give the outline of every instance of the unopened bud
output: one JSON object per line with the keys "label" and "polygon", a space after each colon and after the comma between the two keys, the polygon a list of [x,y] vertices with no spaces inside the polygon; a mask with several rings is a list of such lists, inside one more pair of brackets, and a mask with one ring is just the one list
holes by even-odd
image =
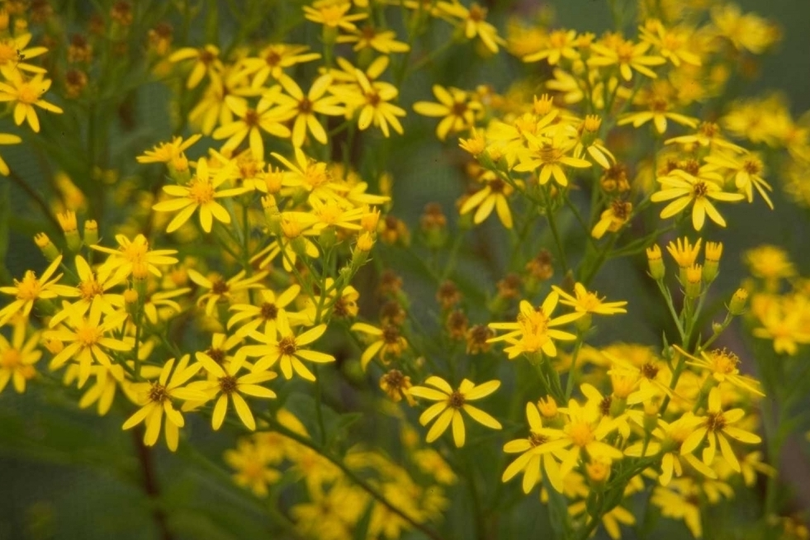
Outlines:
{"label": "unopened bud", "polygon": [[729,312],[731,315],[738,316],[742,314],[745,310],[749,294],[747,290],[743,288],[739,288],[733,295],[728,307]]}
{"label": "unopened bud", "polygon": [[611,469],[611,461],[607,458],[601,458],[597,459],[593,459],[585,466],[589,481],[592,486],[602,486],[606,482],[610,475]]}
{"label": "unopened bud", "polygon": [[377,229],[379,221],[380,213],[379,209],[373,208],[361,216],[360,224],[363,229],[368,232],[375,232]]}
{"label": "unopened bud", "polygon": [[701,294],[702,274],[702,268],[700,264],[695,264],[685,269],[685,274],[686,280],[684,284],[685,292],[688,297],[695,298]]}
{"label": "unopened bud", "polygon": [[44,233],[40,233],[34,236],[34,241],[40,249],[47,260],[51,262],[59,256],[59,252],[48,236]]}
{"label": "unopened bud", "polygon": [[659,281],[663,279],[665,275],[665,266],[663,262],[662,253],[660,248],[658,245],[654,245],[649,248],[646,251],[650,273],[651,276],[654,280]]}
{"label": "unopened bud", "polygon": [[98,226],[96,220],[87,220],[84,225],[84,229],[83,240],[85,245],[89,246],[97,244],[99,239],[98,232]]}
{"label": "unopened bud", "polygon": [[723,244],[719,242],[707,242],[705,248],[705,259],[703,269],[703,274],[702,278],[705,283],[711,283],[717,277],[719,270],[719,262],[722,255],[723,248]]}
{"label": "unopened bud", "polygon": [[78,230],[77,220],[75,212],[69,210],[65,212],[57,214],[57,218],[64,233],[68,248],[71,252],[77,252],[81,247],[81,238],[79,237]]}

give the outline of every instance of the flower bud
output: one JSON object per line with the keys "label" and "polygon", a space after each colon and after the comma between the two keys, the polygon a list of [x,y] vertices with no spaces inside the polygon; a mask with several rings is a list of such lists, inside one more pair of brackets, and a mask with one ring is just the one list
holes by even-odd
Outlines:
{"label": "flower bud", "polygon": [[140,297],[137,291],[131,288],[124,291],[123,296],[126,310],[130,315],[134,317],[136,312],[139,297]]}
{"label": "flower bud", "polygon": [[719,261],[722,255],[723,245],[721,242],[707,242],[705,248],[705,259],[703,269],[703,274],[702,278],[705,283],[711,283],[717,277],[719,269]]}
{"label": "flower bud", "polygon": [[89,246],[97,244],[99,239],[98,232],[98,226],[96,220],[87,220],[84,225],[84,229],[83,240],[85,245]]}
{"label": "flower bud", "polygon": [[695,264],[685,269],[686,282],[684,283],[685,288],[685,292],[688,297],[695,298],[701,294],[702,272],[702,268],[700,264]]}
{"label": "flower bud", "polygon": [[81,247],[81,238],[79,237],[78,230],[77,220],[75,212],[69,210],[65,212],[57,214],[57,218],[64,233],[68,248],[71,252],[77,252]]}
{"label": "flower bud", "polygon": [[368,232],[375,232],[378,226],[380,215],[379,209],[375,208],[370,208],[366,213],[361,216],[360,224],[363,229]]}
{"label": "flower bud", "polygon": [[649,248],[646,251],[650,273],[650,275],[654,280],[659,281],[663,279],[665,275],[665,266],[663,262],[662,253],[660,248],[658,245],[654,245]]}
{"label": "flower bud", "polygon": [[589,481],[592,486],[602,486],[606,482],[610,475],[611,469],[611,460],[607,458],[596,458],[598,459],[593,459],[585,466]]}
{"label": "flower bud", "polygon": [[731,315],[738,316],[742,314],[745,310],[749,294],[747,290],[743,288],[739,288],[734,294],[728,306],[728,310]]}
{"label": "flower bud", "polygon": [[34,241],[40,249],[47,260],[51,262],[59,256],[59,252],[48,236],[44,233],[40,233],[34,236]]}

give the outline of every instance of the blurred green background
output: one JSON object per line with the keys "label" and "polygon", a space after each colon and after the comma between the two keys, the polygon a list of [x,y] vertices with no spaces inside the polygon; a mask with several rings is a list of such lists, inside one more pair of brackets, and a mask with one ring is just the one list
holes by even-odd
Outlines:
{"label": "blurred green background", "polygon": [[[141,473],[133,451],[132,433],[121,433],[122,414],[114,411],[104,418],[76,409],[76,395],[33,391],[19,397],[8,388],[0,397],[0,539],[148,540],[159,537],[152,518],[152,502],[143,494]],[[274,538],[274,528],[263,519],[253,499],[221,477],[203,455],[219,462],[222,451],[233,444],[228,434],[213,435],[198,419],[187,430],[199,454],[181,444],[181,457],[173,456],[160,446],[154,454],[163,504],[180,539]],[[764,204],[731,206],[727,210],[728,230],[713,229],[711,235],[727,247],[717,299],[731,294],[746,273],[738,256],[745,249],[767,242],[785,245],[805,275],[810,273],[810,215],[777,193],[773,198],[777,209],[771,213]],[[786,95],[796,116],[810,108],[810,2],[802,0],[746,0],[739,4],[777,22],[785,35],[776,52],[761,58],[761,78],[739,89],[742,96],[777,89]],[[409,112],[405,130],[421,130],[427,143],[396,146],[400,156],[394,163],[395,195],[394,214],[414,227],[426,202],[440,201],[449,215],[463,187],[463,178],[453,161],[453,150],[433,141],[433,124]],[[605,322],[600,336],[606,341],[630,340],[656,343],[665,324],[644,272],[643,259],[610,262],[594,284],[597,291],[609,290],[611,298],[632,298],[630,319]],[[168,92],[160,85],[148,84],[138,94],[136,104],[137,121],[145,128],[125,136],[113,133],[112,147],[127,145],[108,166],[120,168],[123,176],[139,171],[133,156],[169,133],[167,109]],[[430,72],[410,80],[401,97],[405,104],[430,97],[430,80],[468,86],[488,82],[500,90],[507,88],[515,62],[502,54],[497,61],[487,61],[471,72],[464,62],[438,62]],[[14,277],[41,263],[41,256],[31,240],[33,208],[24,193],[0,179],[0,189],[8,190],[10,205],[0,211],[10,218],[12,231],[5,265]],[[600,33],[611,21],[607,2],[600,0],[562,0],[548,3],[555,8],[558,25]],[[36,154],[5,146],[3,155],[22,178],[36,177],[43,170]],[[419,280],[403,260],[402,269],[411,298],[433,306],[433,285]],[[464,259],[458,269],[467,280],[498,280],[495,267]],[[504,232],[491,221],[475,233],[476,245],[496,245]],[[786,466],[795,478],[809,478],[806,458],[790,447]],[[537,4],[526,0],[507,9],[494,1],[493,18],[503,22],[509,10],[517,14],[529,13]],[[738,350],[745,346],[738,328],[734,326],[726,340]],[[805,508],[810,496],[805,482],[796,484]],[[687,529],[673,523],[671,538],[683,538]],[[527,499],[520,509],[529,513],[536,501]],[[216,506],[215,514],[204,510]],[[769,178],[778,185],[774,172]]]}

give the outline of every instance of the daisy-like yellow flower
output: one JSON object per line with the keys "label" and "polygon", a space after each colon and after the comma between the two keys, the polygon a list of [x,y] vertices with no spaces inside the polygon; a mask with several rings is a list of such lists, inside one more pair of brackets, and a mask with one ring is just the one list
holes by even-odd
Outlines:
{"label": "daisy-like yellow flower", "polygon": [[381,329],[366,323],[359,322],[353,324],[350,329],[353,331],[360,332],[372,337],[372,341],[364,351],[361,356],[361,366],[364,371],[371,359],[379,353],[379,357],[383,364],[387,364],[389,360],[389,356],[398,357],[408,348],[408,342],[401,333],[401,329],[398,325],[392,324],[384,324]]}
{"label": "daisy-like yellow flower", "polygon": [[476,117],[483,111],[483,105],[471,94],[460,89],[452,87],[446,88],[435,84],[432,89],[439,103],[420,101],[415,103],[413,107],[416,112],[425,116],[442,118],[436,129],[436,134],[439,140],[444,141],[449,134],[467,131],[474,126]]}
{"label": "daisy-like yellow flower", "polygon": [[674,121],[675,123],[693,128],[697,127],[697,119],[670,110],[672,106],[671,98],[664,93],[658,93],[650,91],[646,96],[639,97],[642,104],[646,106],[647,110],[628,113],[622,116],[618,121],[618,125],[623,125],[632,124],[634,128],[638,128],[651,121],[659,134],[665,133],[668,126],[668,120]]}
{"label": "daisy-like yellow flower", "polygon": [[694,265],[700,252],[702,242],[702,238],[698,238],[694,244],[691,244],[687,236],[682,238],[678,238],[674,241],[670,241],[666,247],[667,250],[680,268],[687,268]]}
{"label": "daisy-like yellow flower", "polygon": [[758,381],[740,374],[738,367],[740,361],[738,356],[732,352],[725,349],[717,349],[707,352],[702,350],[699,358],[688,353],[676,344],[674,348],[683,355],[690,359],[687,364],[693,366],[709,371],[713,379],[718,383],[727,382],[739,388],[741,388],[760,396],[766,395],[757,388]]}
{"label": "daisy-like yellow flower", "polygon": [[[349,285],[338,291],[333,278],[327,278],[325,282],[325,292],[322,290],[320,295],[314,298],[306,298],[305,307],[301,314],[309,325],[314,324],[316,320],[322,320],[329,321],[331,317],[342,319],[353,318],[357,316],[359,309],[357,304],[360,294],[353,286]],[[319,305],[321,309],[320,316],[318,318],[318,311]]]}
{"label": "daisy-like yellow flower", "polygon": [[45,331],[44,338],[51,340],[56,340],[63,343],[69,343],[59,353],[55,355],[50,364],[51,369],[58,369],[70,360],[74,358],[79,365],[79,383],[81,387],[89,377],[94,361],[103,366],[109,368],[113,363],[106,351],[128,352],[133,348],[133,344],[108,336],[112,331],[117,329],[126,318],[126,313],[105,316],[103,322],[101,308],[93,307],[86,318],[72,313],[67,322],[67,328],[62,328]]}
{"label": "daisy-like yellow flower", "polygon": [[589,58],[587,62],[589,66],[618,66],[620,74],[625,81],[631,81],[634,70],[651,78],[657,78],[656,73],[649,68],[667,63],[663,57],[646,54],[651,44],[643,42],[636,44],[631,41],[621,39],[615,41],[609,46],[599,43],[593,43],[590,48],[595,54]]}
{"label": "daisy-like yellow flower", "polygon": [[214,45],[208,44],[201,48],[188,47],[179,49],[169,56],[168,61],[174,63],[183,62],[187,60],[195,60],[187,80],[186,87],[190,89],[195,88],[207,74],[213,79],[218,79],[224,69],[223,64],[219,57],[220,52],[219,48]]}
{"label": "daisy-like yellow flower", "polygon": [[213,173],[209,169],[208,162],[203,158],[199,158],[195,174],[185,186],[173,185],[164,185],[163,190],[175,199],[166,200],[153,205],[153,210],[161,212],[178,212],[166,228],[167,233],[173,232],[185,224],[195,211],[199,209],[199,218],[202,229],[207,233],[211,233],[214,217],[218,221],[227,224],[231,222],[231,217],[227,210],[216,199],[227,197],[232,197],[246,193],[250,189],[243,187],[218,190],[219,187],[229,179],[232,173],[230,168],[224,167]]}
{"label": "daisy-like yellow flower", "polygon": [[668,486],[674,476],[681,477],[683,473],[682,460],[704,475],[709,478],[717,478],[716,473],[709,467],[689,453],[681,453],[681,447],[684,442],[703,421],[689,412],[671,424],[659,419],[658,426],[651,432],[656,440],[645,443],[641,441],[630,446],[625,449],[625,455],[632,457],[642,457],[642,452],[646,446],[645,456],[654,456],[662,452],[661,473],[657,479],[662,486]]}
{"label": "daisy-like yellow flower", "polygon": [[735,185],[740,192],[744,194],[749,202],[753,201],[753,187],[757,191],[771,209],[775,208],[767,192],[773,191],[772,186],[765,181],[761,175],[764,169],[762,161],[755,155],[746,153],[742,155],[720,154],[714,154],[705,157],[706,163],[721,170],[726,170],[734,174]]}
{"label": "daisy-like yellow flower", "polygon": [[554,340],[572,341],[576,339],[576,335],[554,328],[579,319],[584,313],[572,313],[552,318],[552,314],[558,303],[559,299],[558,293],[552,291],[546,298],[541,306],[536,308],[526,300],[521,301],[519,305],[519,313],[515,322],[489,323],[489,328],[496,330],[507,330],[506,334],[489,339],[487,343],[505,341],[511,345],[505,349],[510,360],[524,353],[532,353],[540,351],[550,357],[555,357],[557,352]]}
{"label": "daisy-like yellow flower", "polygon": [[810,330],[805,322],[806,318],[806,313],[810,311],[810,306],[804,299],[788,297],[783,299],[778,303],[771,303],[759,318],[760,326],[751,330],[755,337],[772,340],[775,353],[785,353],[792,356],[797,354],[799,344],[810,344]]}
{"label": "daisy-like yellow flower", "polygon": [[212,376],[212,380],[189,383],[188,388],[199,391],[206,395],[206,402],[217,397],[212,416],[212,426],[213,430],[219,430],[223,423],[230,399],[241,421],[249,430],[254,431],[256,427],[255,419],[243,395],[268,399],[277,398],[274,391],[259,385],[277,377],[277,373],[266,371],[256,371],[238,376],[239,371],[246,365],[235,359],[223,367],[206,354],[198,352],[195,356],[198,361],[208,372]]}
{"label": "daisy-like yellow flower", "polygon": [[[7,145],[18,144],[22,142],[22,140],[19,136],[11,134],[0,133],[0,145]],[[8,165],[4,159],[0,155],[0,174],[7,176],[10,174],[10,169]]]}
{"label": "daisy-like yellow flower", "polygon": [[737,193],[726,193],[716,183],[696,177],[682,170],[676,169],[669,175],[656,178],[663,188],[650,196],[653,202],[672,201],[661,211],[660,218],[665,219],[675,216],[693,203],[692,216],[692,222],[695,230],[700,231],[704,224],[706,215],[718,225],[725,227],[726,223],[711,201],[737,202],[744,199],[744,195]]}
{"label": "daisy-like yellow flower", "polygon": [[251,86],[257,89],[263,87],[269,78],[279,82],[290,78],[284,73],[285,69],[299,64],[316,60],[322,56],[318,53],[308,52],[309,46],[278,43],[266,45],[258,54],[258,58],[246,58],[242,60],[246,72],[253,75]]}
{"label": "daisy-like yellow flower", "polygon": [[597,407],[591,406],[581,406],[572,398],[565,413],[569,417],[563,430],[564,435],[562,440],[566,441],[566,449],[554,453],[562,459],[560,474],[564,478],[577,464],[585,454],[591,459],[597,459],[606,458],[612,460],[617,460],[623,457],[622,452],[614,447],[602,441],[616,427],[610,418],[602,415]]}
{"label": "daisy-like yellow flower", "polygon": [[358,51],[367,49],[371,49],[383,54],[388,55],[394,53],[402,53],[410,50],[410,46],[406,43],[397,41],[395,32],[390,30],[383,30],[376,28],[373,25],[367,24],[361,28],[353,30],[347,35],[342,35],[337,38],[337,43],[354,43],[353,50]]}
{"label": "daisy-like yellow flower", "polygon": [[190,279],[205,291],[196,302],[200,306],[205,305],[205,312],[207,316],[211,316],[216,305],[221,302],[229,302],[236,295],[252,289],[263,287],[259,282],[267,276],[267,272],[259,272],[246,279],[246,270],[241,271],[226,281],[222,276],[215,275],[210,279],[194,269],[188,268],[188,274]]}
{"label": "daisy-like yellow flower", "polygon": [[62,295],[69,295],[73,293],[73,289],[69,286],[56,284],[61,279],[62,274],[54,275],[62,260],[62,256],[58,255],[51,263],[38,279],[34,271],[27,270],[22,280],[14,280],[14,285],[0,287],[0,292],[8,295],[12,295],[16,298],[0,311],[0,326],[4,325],[14,316],[19,314],[24,317],[28,317],[37,299],[52,299]]}
{"label": "daisy-like yellow flower", "polygon": [[228,450],[224,453],[224,459],[228,466],[236,470],[232,477],[236,485],[249,489],[259,497],[266,497],[268,493],[268,486],[276,483],[281,477],[281,473],[269,467],[274,463],[270,460],[270,456],[263,446],[255,443],[249,439],[241,438],[236,441],[236,449]]}
{"label": "daisy-like yellow flower", "polygon": [[677,27],[667,28],[659,19],[648,19],[643,26],[639,27],[641,40],[652,45],[660,55],[677,67],[683,63],[694,66],[702,66],[701,57],[689,50],[690,41],[693,31],[683,27]]}
{"label": "daisy-like yellow flower", "polygon": [[303,9],[307,20],[323,25],[325,28],[334,29],[339,28],[348,32],[357,30],[354,22],[360,20],[367,18],[368,13],[362,13],[348,14],[352,7],[352,1],[346,1],[344,2],[332,2],[322,3],[316,6],[304,6]]}
{"label": "daisy-like yellow flower", "polygon": [[74,313],[79,316],[83,316],[95,305],[106,315],[112,314],[118,309],[124,308],[124,297],[120,294],[112,294],[107,291],[120,283],[112,275],[97,276],[88,263],[81,255],[76,255],[75,263],[79,282],[71,294],[63,294],[63,296],[78,298],[69,308],[64,309],[52,317],[48,327],[54,328],[62,321]]}
{"label": "daisy-like yellow flower", "polygon": [[379,384],[381,389],[396,403],[400,402],[404,397],[407,401],[410,406],[415,406],[415,401],[409,392],[412,387],[411,378],[405,375],[399,370],[393,369],[385,373],[381,378]]}
{"label": "daisy-like yellow flower", "polygon": [[54,113],[60,114],[64,111],[59,107],[46,101],[41,96],[50,88],[52,80],[44,78],[43,73],[38,73],[30,79],[26,79],[21,72],[10,66],[2,66],[0,70],[6,81],[0,83],[0,102],[14,102],[13,116],[15,124],[20,126],[25,120],[34,132],[40,132],[40,123],[35,106]]}
{"label": "daisy-like yellow flower", "polygon": [[36,373],[34,366],[41,358],[42,352],[37,347],[40,341],[41,336],[40,332],[33,332],[26,341],[26,332],[29,325],[24,319],[20,319],[13,327],[11,342],[0,333],[0,394],[11,380],[17,393],[23,393],[26,388],[26,381],[34,377]]}
{"label": "daisy-like yellow flower", "polygon": [[453,389],[446,380],[436,376],[431,376],[424,383],[433,387],[421,386],[415,386],[410,389],[410,394],[416,397],[439,402],[432,405],[421,414],[419,421],[424,426],[436,418],[435,422],[428,432],[426,442],[431,443],[440,437],[452,423],[453,436],[456,447],[462,447],[465,443],[466,433],[461,411],[465,412],[476,421],[489,428],[498,430],[502,429],[501,424],[493,417],[479,408],[472,406],[468,402],[478,400],[490,395],[500,387],[500,381],[494,380],[478,385],[467,379],[463,380],[457,390]]}
{"label": "daisy-like yellow flower", "polygon": [[359,110],[358,127],[362,131],[373,125],[380,128],[386,138],[390,136],[390,128],[402,135],[403,129],[398,117],[406,116],[406,111],[390,102],[398,96],[398,90],[394,85],[380,81],[370,81],[367,75],[356,68],[354,73],[358,85],[339,85],[329,90],[352,110]]}
{"label": "daisy-like yellow flower", "polygon": [[531,54],[525,56],[521,59],[527,63],[540,61],[545,59],[549,65],[553,66],[559,63],[561,59],[576,60],[581,56],[576,48],[577,36],[577,32],[573,30],[558,29],[550,32],[545,40],[541,49]]}
{"label": "daisy-like yellow flower", "polygon": [[564,187],[568,185],[568,179],[564,171],[563,166],[578,168],[591,168],[592,164],[586,160],[568,155],[574,149],[577,144],[575,140],[565,138],[556,134],[553,138],[539,137],[526,132],[525,136],[528,143],[528,152],[521,156],[521,162],[513,167],[518,172],[537,172],[540,185],[546,185],[552,176],[558,185]]}
{"label": "daisy-like yellow flower", "polygon": [[164,266],[177,264],[179,260],[171,256],[176,254],[177,250],[168,249],[156,250],[150,250],[148,241],[144,235],[138,234],[132,241],[121,233],[115,236],[119,249],[108,248],[98,245],[91,245],[92,249],[108,254],[108,258],[99,270],[99,277],[115,271],[114,281],[124,280],[135,272],[139,279],[146,278],[147,272],[159,277],[163,276],[157,266]]}
{"label": "daisy-like yellow flower", "polygon": [[[333,181],[332,175],[325,162],[317,161],[309,158],[300,147],[294,147],[295,163],[277,153],[271,153],[273,157],[281,162],[287,167],[288,171],[284,176],[283,183],[284,187],[290,190],[289,196],[296,189],[302,189],[309,193],[310,202],[317,199],[323,202],[333,199],[341,201],[342,195],[347,190]],[[289,195],[284,190],[281,195]]]}
{"label": "daisy-like yellow flower", "polygon": [[684,442],[681,448],[681,453],[692,453],[704,439],[708,439],[708,447],[703,449],[702,461],[710,467],[716,454],[717,447],[719,444],[721,454],[730,467],[737,472],[740,472],[740,464],[727,438],[728,437],[747,444],[757,444],[762,441],[759,436],[732,425],[742,420],[746,413],[742,408],[737,408],[726,411],[722,410],[720,389],[714,386],[709,394],[706,416],[701,418],[703,422],[696,429]]}
{"label": "daisy-like yellow flower", "polygon": [[601,213],[600,219],[591,231],[592,238],[599,239],[607,232],[616,232],[627,223],[631,216],[633,207],[631,203],[617,198],[612,201],[610,207]]}
{"label": "daisy-like yellow flower", "polygon": [[33,47],[27,48],[32,38],[32,34],[27,32],[13,36],[7,36],[0,39],[0,68],[6,67],[31,73],[47,73],[44,68],[30,64],[24,61],[42,55],[49,50],[45,47]]}
{"label": "daisy-like yellow flower", "polygon": [[180,136],[173,137],[171,142],[163,142],[156,145],[152,150],[148,150],[136,158],[139,163],[160,163],[173,164],[180,160],[185,160],[184,152],[203,136],[199,134],[194,134],[184,141]]}
{"label": "daisy-like yellow flower", "polygon": [[485,187],[466,198],[458,211],[462,216],[476,209],[473,219],[474,224],[482,223],[495,210],[502,224],[508,229],[513,228],[513,220],[507,197],[514,193],[514,188],[502,180],[492,172],[487,171],[481,178],[486,182]]}
{"label": "daisy-like yellow flower", "polygon": [[271,368],[279,361],[281,370],[286,379],[291,379],[294,372],[306,380],[315,381],[315,375],[303,364],[301,360],[318,363],[327,363],[336,361],[333,356],[320,352],[303,348],[320,338],[327,329],[327,324],[320,324],[296,336],[292,330],[286,313],[282,311],[278,315],[274,333],[268,333],[268,325],[263,334],[255,333],[251,336],[261,343],[257,345],[249,345],[242,348],[238,354],[243,354],[249,357],[259,357],[253,368],[253,372],[260,372]]}
{"label": "daisy-like yellow flower", "polygon": [[665,141],[665,144],[697,145],[703,148],[707,148],[711,150],[721,149],[740,153],[745,151],[745,149],[723,138],[721,132],[720,127],[715,123],[703,121],[698,127],[694,134],[675,137]]}
{"label": "daisy-like yellow flower", "polygon": [[260,298],[256,298],[256,304],[235,304],[229,308],[236,313],[228,321],[226,328],[230,329],[237,323],[248,321],[239,328],[235,335],[244,337],[257,331],[264,325],[263,331],[268,334],[275,335],[275,324],[281,311],[285,311],[292,324],[296,315],[286,311],[287,306],[294,302],[300,292],[301,288],[298,284],[293,284],[277,296],[272,290],[266,289],[258,290]]}
{"label": "daisy-like yellow flower", "polygon": [[689,477],[673,482],[673,488],[656,487],[651,498],[651,503],[659,507],[664,517],[683,520],[689,530],[695,538],[702,538],[702,526],[700,501],[699,497],[700,493],[696,483]]}
{"label": "daisy-like yellow flower", "polygon": [[574,308],[576,313],[589,314],[610,315],[623,313],[627,312],[625,308],[627,301],[604,302],[604,298],[600,299],[595,292],[588,292],[582,283],[576,283],[574,287],[574,296],[570,295],[557,286],[552,286],[552,289],[561,297],[560,303]]}
{"label": "daisy-like yellow flower", "polygon": [[559,492],[563,492],[563,481],[560,474],[559,465],[553,454],[554,451],[564,448],[567,444],[559,430],[549,429],[543,426],[542,417],[536,404],[529,401],[526,406],[526,414],[530,429],[530,433],[528,437],[510,441],[504,445],[503,451],[511,454],[518,453],[522,454],[506,468],[502,476],[502,482],[507,482],[523,470],[523,479],[522,486],[524,493],[528,494],[541,479],[541,467],[552,486]]}
{"label": "daisy-like yellow flower", "polygon": [[213,132],[212,137],[218,140],[227,139],[223,146],[223,150],[235,150],[244,139],[248,138],[250,148],[254,156],[264,157],[264,144],[262,132],[281,138],[290,138],[291,132],[283,123],[294,116],[294,112],[284,107],[273,107],[281,90],[280,86],[275,86],[263,96],[255,109],[249,107],[245,99],[235,96],[226,96],[224,101],[237,118],[230,123],[222,125]]}
{"label": "daisy-like yellow flower", "polygon": [[465,37],[469,40],[473,39],[477,36],[489,51],[494,54],[498,52],[500,45],[504,45],[507,43],[498,35],[496,27],[486,21],[487,9],[475,3],[468,8],[456,0],[451,1],[442,1],[438,2],[437,6],[440,11],[445,14],[457,18],[463,27]]}
{"label": "daisy-like yellow flower", "polygon": [[183,386],[200,370],[203,364],[197,363],[189,365],[190,356],[185,354],[175,366],[175,358],[169,359],[162,368],[157,382],[134,383],[133,388],[142,404],[141,408],[128,418],[123,425],[121,429],[128,430],[143,422],[147,425],[143,440],[146,447],[155,445],[159,437],[164,414],[166,418],[164,432],[167,445],[171,451],[176,451],[179,441],[179,428],[184,427],[184,419],[180,411],[174,408],[172,401],[174,399],[193,401],[205,400],[207,396],[203,393]]}
{"label": "daisy-like yellow flower", "polygon": [[292,142],[295,147],[303,146],[308,131],[321,144],[327,144],[327,135],[323,126],[319,121],[316,114],[322,114],[330,116],[340,116],[345,114],[344,108],[339,105],[340,101],[337,97],[325,95],[333,80],[332,76],[327,74],[319,77],[314,81],[306,96],[296,82],[290,78],[282,79],[281,84],[288,95],[280,94],[275,99],[282,110],[288,110],[294,114],[292,133]]}

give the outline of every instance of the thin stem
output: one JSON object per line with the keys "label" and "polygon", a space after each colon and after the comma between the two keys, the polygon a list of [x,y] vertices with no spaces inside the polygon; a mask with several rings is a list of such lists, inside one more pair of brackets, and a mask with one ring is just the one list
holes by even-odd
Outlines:
{"label": "thin stem", "polygon": [[[143,444],[143,428],[141,424],[136,428],[131,431],[138,461],[140,466],[142,477],[143,489],[147,496],[155,503],[159,502],[160,494],[153,462],[151,451]],[[152,504],[152,515],[161,540],[173,540],[173,536],[169,530],[165,513],[159,504]]]}

